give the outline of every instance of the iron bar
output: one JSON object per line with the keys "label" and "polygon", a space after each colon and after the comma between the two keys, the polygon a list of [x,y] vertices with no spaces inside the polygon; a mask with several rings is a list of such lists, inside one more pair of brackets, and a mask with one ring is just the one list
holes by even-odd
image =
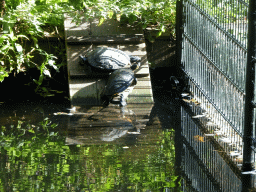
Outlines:
{"label": "iron bar", "polygon": [[[190,102],[197,102],[211,120],[207,123],[202,121],[207,130],[215,135],[214,140],[220,143],[226,153],[238,167],[239,169],[244,168],[242,164],[245,153],[252,158],[251,144],[251,140],[255,135],[249,134],[244,132],[245,123],[250,125],[249,133],[256,127],[256,114],[250,116],[251,123],[245,115],[245,101],[245,91],[248,97],[248,84],[246,78],[249,70],[245,67],[249,59],[254,60],[256,55],[246,51],[250,48],[249,42],[255,43],[256,38],[248,40],[248,16],[248,8],[252,1],[247,0],[217,1],[207,1],[183,0],[181,5],[183,8],[177,15],[177,22],[180,27],[177,31],[178,59],[183,66],[183,71],[187,75],[191,93],[195,96]],[[196,127],[191,120],[184,118],[182,123],[184,136],[197,153],[202,163],[209,164],[209,159],[203,155],[203,151],[207,151],[207,145],[197,143],[196,145],[192,144],[195,139],[202,139],[202,134],[196,130]],[[223,183],[223,188],[229,182],[233,180],[227,169],[220,171],[221,179],[228,181]],[[242,184],[239,182],[235,182],[236,190],[225,190],[228,191],[242,191]],[[198,189],[206,190],[205,186],[199,186],[197,182],[192,185]],[[251,94],[250,105],[255,107],[254,95]],[[188,170],[188,175],[192,176],[196,174],[203,176],[203,172],[194,173]],[[243,150],[243,138],[247,144],[247,150]],[[255,84],[251,82],[251,92],[256,88]],[[256,112],[256,109],[248,108],[251,113]],[[188,166],[193,167],[194,163],[186,162]],[[251,79],[255,77],[254,67],[252,76],[251,74]],[[195,114],[202,114],[202,112],[195,110]],[[252,167],[250,158],[248,165]],[[256,45],[254,45],[254,51],[256,51]],[[189,162],[191,157],[187,156]],[[205,184],[210,181],[206,179]],[[256,33],[256,29],[251,35]],[[254,150],[256,146],[254,141]],[[254,160],[256,154],[254,151]],[[255,121],[253,125],[251,121]],[[215,171],[219,171],[217,167]],[[250,57],[247,53],[251,54]],[[256,61],[253,61],[254,65]]]}
{"label": "iron bar", "polygon": [[204,52],[192,39],[188,34],[185,33],[183,34],[186,39],[202,54],[210,63],[212,63],[215,68],[216,69],[223,74],[223,76],[229,80],[231,84],[237,88],[241,93],[244,93],[244,91],[241,87],[241,86],[237,84],[233,81],[232,80],[226,73],[225,71],[221,70],[213,60],[205,53]]}
{"label": "iron bar", "polygon": [[[197,88],[201,93],[207,100],[215,109],[222,117],[224,120],[225,118],[226,123],[227,121],[229,125],[235,130],[238,135],[242,136],[241,132],[239,130],[227,117],[222,111],[221,112],[218,106],[216,106],[216,104],[212,101],[213,100],[206,95],[208,94],[205,94],[203,89],[201,89],[199,85],[192,79],[190,79],[191,83],[192,81],[194,85],[195,84]],[[186,73],[188,75],[185,70],[184,73]]]}
{"label": "iron bar", "polygon": [[203,10],[196,4],[190,1],[188,1],[190,5],[197,9],[197,11],[201,14],[206,18],[213,24],[221,31],[224,33],[226,33],[224,34],[230,38],[228,39],[232,39],[232,41],[236,43],[239,47],[245,51],[247,50],[246,47],[245,47],[235,38],[226,30],[220,25]]}
{"label": "iron bar", "polygon": [[[198,119],[192,119],[191,116],[198,114],[201,110],[186,104],[182,104],[181,111],[181,115],[182,123],[181,127],[182,133],[185,152],[184,155],[184,172],[188,177],[186,179],[192,178],[192,183],[193,187],[195,187],[197,191],[241,191],[241,186],[239,178],[239,173],[237,167],[232,167],[231,164],[227,164],[223,159],[225,159],[225,155],[220,149],[216,143],[210,142],[203,139],[202,133],[205,127],[201,123]],[[230,182],[233,183],[230,186]]]}
{"label": "iron bar", "polygon": [[183,1],[181,0],[177,0],[176,5],[176,15],[177,13],[176,20],[176,46],[177,64],[179,66],[181,66],[181,61],[182,45],[182,41],[183,25],[183,11],[182,13],[183,5]]}
{"label": "iron bar", "polygon": [[[244,144],[243,155],[243,162],[242,171],[244,172],[253,170],[252,161],[252,147],[251,149],[252,144],[253,128],[254,107],[253,103],[254,99],[255,72],[256,56],[256,0],[251,0],[249,1],[248,24],[248,49],[247,60],[246,79],[246,83],[245,94],[246,92],[245,100],[244,131],[243,140]],[[248,191],[252,186],[252,174],[243,174],[242,181],[242,191]]]}

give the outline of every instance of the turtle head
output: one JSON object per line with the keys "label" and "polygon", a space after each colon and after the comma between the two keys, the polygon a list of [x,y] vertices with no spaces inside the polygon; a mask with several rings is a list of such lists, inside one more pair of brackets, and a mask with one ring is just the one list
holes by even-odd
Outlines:
{"label": "turtle head", "polygon": [[85,57],[80,55],[79,58],[79,65],[86,65],[84,64],[88,63],[88,59]]}
{"label": "turtle head", "polygon": [[131,66],[130,69],[134,71],[135,70],[139,68],[140,66],[140,62],[138,63],[136,63]]}
{"label": "turtle head", "polygon": [[129,55],[130,59],[130,62],[133,64],[130,68],[133,70],[135,70],[139,68],[140,66],[141,58],[137,56],[135,56]]}
{"label": "turtle head", "polygon": [[129,55],[130,59],[130,61],[131,63],[136,62],[140,62],[141,60],[141,58],[137,56],[135,56]]}

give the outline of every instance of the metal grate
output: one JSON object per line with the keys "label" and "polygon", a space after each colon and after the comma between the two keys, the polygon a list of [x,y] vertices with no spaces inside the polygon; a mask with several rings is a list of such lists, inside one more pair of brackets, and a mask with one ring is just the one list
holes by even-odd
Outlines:
{"label": "metal grate", "polygon": [[[247,53],[250,55],[248,51],[248,22],[249,0],[179,0],[177,3],[177,36],[178,48],[177,52],[184,72],[189,80],[190,90],[193,95],[193,102],[200,106],[201,110],[194,110],[196,116],[205,118],[201,122],[208,133],[214,135],[213,139],[221,145],[225,152],[240,169],[241,167],[243,158],[243,142],[242,138],[244,133],[245,92],[246,86],[246,77]],[[186,125],[189,131],[185,133],[184,129],[182,134],[187,136],[188,143],[193,140],[193,133],[195,126],[188,121]],[[254,127],[253,136],[254,142],[256,137],[255,133],[256,117],[254,109]],[[255,164],[256,155],[255,145],[253,148],[252,160]],[[253,89],[256,90],[256,84]]]}
{"label": "metal grate", "polygon": [[[243,133],[244,119],[245,85],[245,78],[247,55],[247,20],[248,2],[240,0],[221,1],[201,0],[183,0],[183,22],[182,45],[181,61],[184,71],[189,78],[191,83],[191,91],[194,95],[194,97],[212,120],[214,124],[218,125],[219,129],[218,131],[221,132],[220,139],[228,141],[233,145],[238,146],[236,150],[242,153],[242,148],[240,145]],[[227,149],[228,154],[231,152]],[[212,130],[213,132],[218,130]]]}

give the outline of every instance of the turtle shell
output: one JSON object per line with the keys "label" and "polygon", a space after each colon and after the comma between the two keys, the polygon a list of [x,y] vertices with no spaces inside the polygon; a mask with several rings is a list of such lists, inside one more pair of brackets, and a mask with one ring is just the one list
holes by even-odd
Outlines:
{"label": "turtle shell", "polygon": [[105,90],[105,95],[110,96],[111,96],[117,93],[120,93],[127,89],[132,83],[135,78],[134,73],[131,69],[126,68],[122,68],[115,71],[110,75],[108,80],[107,83]]}
{"label": "turtle shell", "polygon": [[124,52],[120,50],[113,48],[101,47],[99,47],[97,48],[91,52],[89,52],[86,56],[90,65],[98,69],[110,71],[113,71],[117,69],[122,68],[129,64],[130,64],[130,56]]}

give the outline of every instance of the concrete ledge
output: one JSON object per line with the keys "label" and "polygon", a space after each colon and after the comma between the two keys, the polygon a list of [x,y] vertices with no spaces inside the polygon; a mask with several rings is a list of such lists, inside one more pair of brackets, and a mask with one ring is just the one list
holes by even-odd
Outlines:
{"label": "concrete ledge", "polygon": [[129,96],[126,103],[153,103],[153,97],[150,78],[150,75],[147,57],[146,46],[143,31],[141,27],[124,26],[120,26],[118,21],[110,20],[105,21],[102,25],[98,26],[98,20],[88,21],[84,20],[79,26],[71,22],[72,18],[66,16],[64,24],[65,30],[65,36],[67,55],[69,82],[71,105],[101,105],[100,95],[106,84],[106,80],[108,76],[108,73],[95,73],[89,72],[86,66],[82,66],[78,64],[80,54],[83,56],[89,51],[101,46],[116,48],[121,50],[130,55],[139,56],[142,60],[140,68],[135,71],[135,75],[138,79],[138,85],[130,89]]}

